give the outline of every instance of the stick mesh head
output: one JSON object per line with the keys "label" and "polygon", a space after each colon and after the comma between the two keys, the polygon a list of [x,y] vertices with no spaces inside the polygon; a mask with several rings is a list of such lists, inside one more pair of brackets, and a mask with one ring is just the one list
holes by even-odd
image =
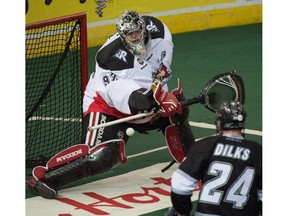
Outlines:
{"label": "stick mesh head", "polygon": [[238,101],[242,104],[244,104],[245,100],[244,82],[243,82],[242,78],[238,75],[237,76],[235,71],[234,71],[226,73],[220,74],[216,76],[208,82],[203,92],[204,98],[204,103],[205,107],[213,112],[217,112],[216,111],[219,107],[223,101]]}

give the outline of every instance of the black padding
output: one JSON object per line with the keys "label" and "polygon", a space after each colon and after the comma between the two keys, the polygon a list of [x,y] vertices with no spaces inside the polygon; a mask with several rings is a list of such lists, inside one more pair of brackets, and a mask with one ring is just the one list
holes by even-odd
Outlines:
{"label": "black padding", "polygon": [[174,207],[176,211],[182,215],[189,216],[192,210],[191,195],[181,195],[171,192],[171,200]]}
{"label": "black padding", "polygon": [[143,92],[146,90],[144,89],[138,89],[140,90],[133,91],[130,95],[128,103],[129,106],[132,114],[135,114],[139,112],[146,111],[151,111],[152,109],[153,108],[157,106],[157,104],[154,99],[153,96],[152,92],[150,92],[144,95]]}

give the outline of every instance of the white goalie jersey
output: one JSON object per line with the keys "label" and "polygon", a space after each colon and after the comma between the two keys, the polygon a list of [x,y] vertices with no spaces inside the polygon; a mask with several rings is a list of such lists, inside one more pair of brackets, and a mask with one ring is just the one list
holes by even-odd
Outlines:
{"label": "white goalie jersey", "polygon": [[131,113],[128,103],[129,97],[132,92],[139,89],[150,89],[152,83],[156,80],[160,80],[162,83],[165,90],[168,90],[167,82],[172,76],[171,66],[173,50],[173,45],[171,33],[165,25],[159,20],[153,17],[147,16],[143,16],[145,20],[147,29],[149,33],[149,38],[146,45],[147,53],[145,57],[141,56],[135,56],[128,51],[122,42],[119,34],[117,33],[109,38],[105,44],[100,49],[96,55],[96,64],[95,71],[91,74],[90,79],[86,88],[83,103],[83,109],[84,115],[91,112],[100,112],[112,115],[120,118],[131,114]]}

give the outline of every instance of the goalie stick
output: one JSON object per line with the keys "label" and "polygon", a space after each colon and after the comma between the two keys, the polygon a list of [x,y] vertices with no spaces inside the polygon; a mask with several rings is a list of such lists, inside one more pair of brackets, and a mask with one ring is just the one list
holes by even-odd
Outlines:
{"label": "goalie stick", "polygon": [[[215,76],[207,82],[198,96],[190,99],[185,100],[180,102],[182,106],[187,106],[200,103],[206,108],[211,111],[215,112],[223,101],[231,101],[233,100],[238,101],[244,104],[245,100],[245,93],[244,84],[243,80],[241,76],[237,75],[235,70],[231,71],[233,72],[228,72],[219,74]],[[88,128],[89,131],[95,130],[100,128],[109,126],[124,122],[131,121],[137,119],[149,117],[158,113],[153,110],[147,113],[142,113],[119,119],[109,122],[89,127]]]}

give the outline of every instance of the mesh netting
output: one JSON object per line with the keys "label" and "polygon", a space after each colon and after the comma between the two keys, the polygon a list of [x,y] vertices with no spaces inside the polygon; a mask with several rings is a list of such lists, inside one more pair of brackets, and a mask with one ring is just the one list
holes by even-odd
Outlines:
{"label": "mesh netting", "polygon": [[64,149],[72,145],[80,143],[82,126],[81,124],[82,116],[82,82],[81,39],[81,19],[61,22],[61,20],[41,26],[30,28],[26,28],[26,117],[26,166],[33,166],[45,163],[49,158]]}

